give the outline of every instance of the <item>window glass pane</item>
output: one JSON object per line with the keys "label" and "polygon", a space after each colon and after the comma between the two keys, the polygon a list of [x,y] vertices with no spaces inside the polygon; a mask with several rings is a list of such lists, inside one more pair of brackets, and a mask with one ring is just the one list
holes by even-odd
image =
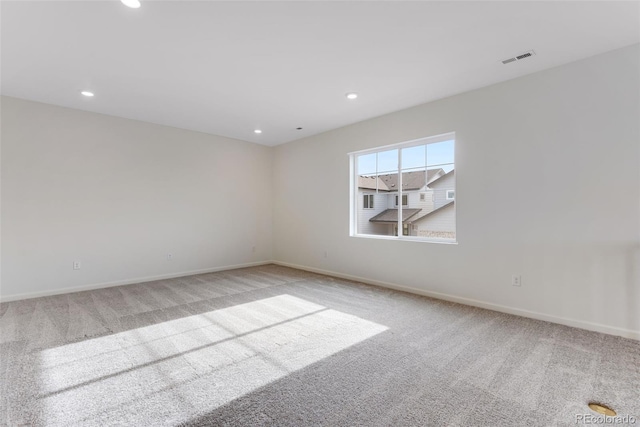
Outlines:
{"label": "window glass pane", "polygon": [[424,170],[424,168],[426,165],[426,160],[425,156],[426,152],[426,148],[425,145],[421,145],[402,149],[402,170],[420,168]]}
{"label": "window glass pane", "polygon": [[393,149],[391,150],[384,150],[377,153],[363,155],[357,157],[358,192],[369,197],[358,197],[356,224],[355,230],[357,234],[393,236],[393,223],[397,224],[397,209],[394,205],[394,197],[397,192],[398,175],[397,171],[399,150]]}
{"label": "window glass pane", "polygon": [[393,172],[397,171],[398,165],[398,150],[394,149],[378,153],[378,166],[377,171],[378,173]]}
{"label": "window glass pane", "polygon": [[358,175],[374,175],[376,172],[376,152],[371,154],[363,155],[357,157],[357,171]]}
{"label": "window glass pane", "polygon": [[446,173],[453,169],[454,157],[454,140],[428,144],[426,148],[427,152],[427,166],[432,166],[441,165]]}
{"label": "window glass pane", "polygon": [[[408,194],[407,196],[406,194],[402,196],[402,202],[403,206],[409,205],[408,204]],[[398,197],[396,194],[395,199],[395,205],[399,204],[398,203]]]}
{"label": "window glass pane", "polygon": [[374,206],[374,195],[364,195],[363,202],[363,207],[366,209],[372,209]]}

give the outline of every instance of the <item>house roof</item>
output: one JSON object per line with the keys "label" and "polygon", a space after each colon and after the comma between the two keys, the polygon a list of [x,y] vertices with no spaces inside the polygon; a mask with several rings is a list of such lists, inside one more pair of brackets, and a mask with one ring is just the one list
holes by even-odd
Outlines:
{"label": "house roof", "polygon": [[443,182],[440,180],[442,180],[446,177],[453,175],[455,171],[455,169],[452,169],[452,170],[445,174],[438,177],[432,181],[429,182],[429,187],[433,186],[435,184],[439,184],[439,182],[437,181]]}
{"label": "house roof", "polygon": [[[403,172],[402,174],[403,190],[417,190],[423,188],[426,184],[438,179],[437,177],[438,173],[445,172],[440,168],[436,169],[430,169],[425,172],[421,171]],[[377,176],[378,188],[379,191],[398,191],[398,173],[386,174]],[[359,188],[368,189],[376,189],[376,176],[359,176],[358,184]]]}
{"label": "house roof", "polygon": [[[393,209],[388,209],[373,217],[369,220],[370,222],[387,223],[397,223],[398,219],[398,209],[391,208]],[[408,220],[420,212],[423,209],[412,209],[406,208],[402,210],[402,218],[403,222]]]}
{"label": "house roof", "polygon": [[[380,191],[390,191],[386,185],[382,180],[377,177],[373,176],[358,176],[358,187],[364,189],[370,189],[375,190],[376,188]],[[378,185],[376,186],[376,180]]]}
{"label": "house roof", "polygon": [[416,218],[411,221],[411,223],[414,223],[419,221],[448,207],[453,205],[455,202],[455,200],[453,200],[447,203],[432,211],[431,211],[420,217]]}

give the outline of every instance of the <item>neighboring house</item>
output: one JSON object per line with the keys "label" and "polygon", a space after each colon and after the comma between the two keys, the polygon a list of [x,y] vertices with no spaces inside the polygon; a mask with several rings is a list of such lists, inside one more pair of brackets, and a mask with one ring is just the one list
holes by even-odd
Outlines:
{"label": "neighboring house", "polygon": [[[421,235],[418,227],[412,226],[413,222],[424,217],[438,207],[440,202],[439,195],[447,184],[446,180],[435,189],[431,188],[433,184],[451,174],[445,174],[444,169],[433,169],[425,171],[406,172],[402,173],[403,191],[402,201],[398,197],[398,174],[389,174],[374,176],[358,176],[357,222],[359,234],[392,235],[397,235],[398,203],[402,203],[403,227],[402,234],[416,236]],[[446,193],[442,193],[445,198]]]}
{"label": "neighboring house", "polygon": [[358,234],[367,234],[384,235],[389,234],[387,225],[368,221],[373,217],[386,210],[388,206],[389,190],[385,183],[376,176],[373,177],[359,176],[357,204],[358,202],[357,216]]}
{"label": "neighboring house", "polygon": [[429,184],[429,188],[433,190],[434,198],[434,209],[437,209],[455,200],[455,171],[451,170],[450,172],[441,176],[434,180]]}
{"label": "neighboring house", "polygon": [[441,176],[430,183],[428,187],[433,191],[434,209],[411,219],[414,229],[415,235],[422,237],[451,238],[455,238],[455,171],[453,170]]}

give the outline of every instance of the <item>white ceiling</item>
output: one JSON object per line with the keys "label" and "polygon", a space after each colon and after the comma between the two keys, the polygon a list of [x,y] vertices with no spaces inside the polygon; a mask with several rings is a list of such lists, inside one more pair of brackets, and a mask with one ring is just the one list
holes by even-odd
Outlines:
{"label": "white ceiling", "polygon": [[[1,92],[5,95],[230,137],[267,145],[276,145],[419,104],[513,78],[639,42],[640,38],[640,2],[593,2],[507,2],[268,2],[142,1],[142,7],[134,10],[116,1],[1,1]],[[503,66],[501,60],[532,49],[538,54],[532,58]],[[78,93],[85,89],[95,92],[95,98],[84,98]],[[344,95],[353,90],[361,95],[351,102]],[[264,130],[260,136],[252,132],[257,128]]]}

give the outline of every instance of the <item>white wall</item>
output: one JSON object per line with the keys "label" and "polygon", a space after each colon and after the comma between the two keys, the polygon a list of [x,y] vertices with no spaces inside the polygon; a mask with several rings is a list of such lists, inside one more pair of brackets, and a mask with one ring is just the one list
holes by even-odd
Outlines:
{"label": "white wall", "polygon": [[[266,147],[230,139],[11,98],[2,97],[2,224],[2,300],[106,283],[129,282],[140,279],[270,260],[272,256],[272,150]],[[72,270],[73,260],[82,261],[82,270]],[[167,253],[173,253],[173,261],[167,261]]]}
{"label": "white wall", "polygon": [[[197,271],[269,260],[405,288],[418,292],[640,339],[640,94],[639,45],[360,123],[273,149],[220,137],[2,97],[1,220],[2,267],[0,297],[4,299]],[[349,237],[348,152],[452,131],[457,132],[456,164],[457,245],[408,242]],[[307,176],[323,176],[323,191],[309,192]],[[522,274],[523,287],[511,287],[511,274]],[[72,271],[72,261],[82,260],[82,270]],[[166,261],[167,252],[174,253],[174,261]]]}
{"label": "white wall", "polygon": [[[381,117],[277,147],[274,158],[274,259],[288,264],[407,287],[420,292],[616,334],[640,338],[640,154],[639,109],[640,89],[639,44],[592,58]],[[349,237],[349,169],[348,152],[450,132],[456,131],[456,163],[457,245],[411,242]],[[308,203],[308,181],[300,176],[322,176],[322,190],[314,194],[314,204]],[[511,275],[521,274],[523,287],[511,287]]]}

